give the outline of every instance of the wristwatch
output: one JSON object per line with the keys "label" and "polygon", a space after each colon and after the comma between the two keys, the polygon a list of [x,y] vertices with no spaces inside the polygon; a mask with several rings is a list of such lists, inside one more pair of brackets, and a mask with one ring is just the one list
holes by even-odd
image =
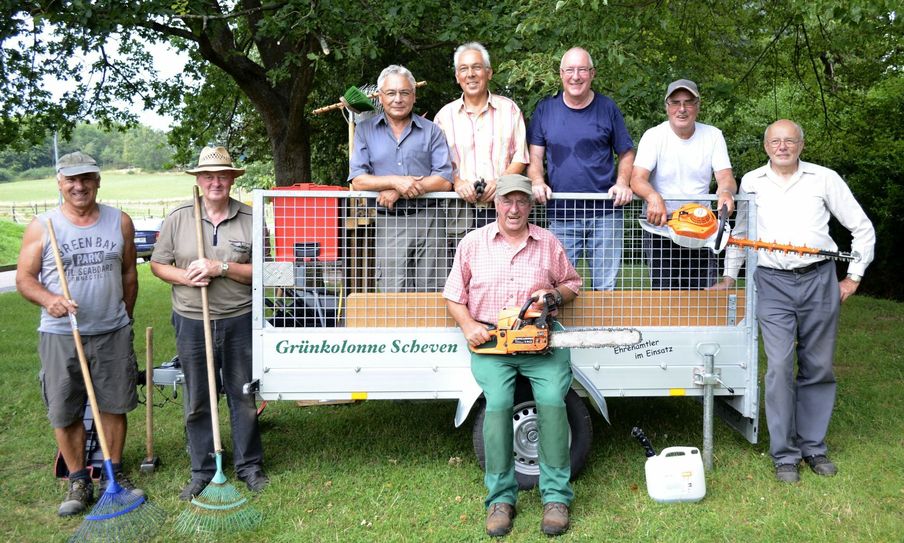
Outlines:
{"label": "wristwatch", "polygon": [[852,273],[848,273],[850,274],[847,274],[847,278],[851,280],[852,282],[856,283],[860,283],[862,279],[862,276],[857,274]]}
{"label": "wristwatch", "polygon": [[220,274],[221,277],[225,276],[229,269],[229,265],[227,262],[223,261],[222,263],[221,261]]}
{"label": "wristwatch", "polygon": [[555,302],[558,307],[562,307],[564,301],[563,297],[561,293],[558,289],[553,289],[552,293],[554,297]]}

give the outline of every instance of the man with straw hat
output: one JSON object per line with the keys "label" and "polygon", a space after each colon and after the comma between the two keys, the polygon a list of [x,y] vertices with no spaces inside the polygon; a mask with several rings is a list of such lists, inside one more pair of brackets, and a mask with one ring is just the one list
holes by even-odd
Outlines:
{"label": "man with straw hat", "polygon": [[[85,511],[94,498],[90,471],[85,462],[86,431],[83,421],[87,396],[68,315],[77,314],[79,328],[93,379],[101,421],[105,430],[116,479],[121,487],[141,494],[122,473],[122,453],[127,433],[127,413],[137,406],[137,365],[132,346],[132,317],[138,289],[133,223],[128,215],[115,208],[100,204],[96,200],[101,178],[96,161],[86,153],[74,152],[60,157],[57,163],[57,181],[62,200],[60,206],[36,217],[25,230],[17,266],[16,287],[25,299],[42,307],[39,331],[42,394],[59,449],[69,472],[69,489],[57,512],[61,516],[75,515]],[[48,221],[52,220],[73,299],[64,298],[47,232]],[[100,485],[107,484],[104,476]]]}
{"label": "man with straw hat", "polygon": [[252,209],[229,196],[235,178],[245,173],[244,169],[234,167],[228,151],[222,147],[206,147],[201,152],[197,167],[185,172],[194,176],[201,192],[201,217],[205,259],[198,259],[193,202],[189,201],[173,210],[165,220],[151,258],[151,270],[156,276],[172,285],[173,323],[176,333],[177,350],[184,374],[187,394],[185,417],[191,456],[191,479],[181,492],[180,499],[189,500],[199,495],[216,474],[215,458],[210,453],[214,450],[207,376],[201,287],[207,287],[216,365],[221,373],[231,415],[234,466],[236,474],[254,493],[262,490],[270,483],[262,468],[263,454],[254,396],[243,393],[243,385],[251,380],[251,351]]}

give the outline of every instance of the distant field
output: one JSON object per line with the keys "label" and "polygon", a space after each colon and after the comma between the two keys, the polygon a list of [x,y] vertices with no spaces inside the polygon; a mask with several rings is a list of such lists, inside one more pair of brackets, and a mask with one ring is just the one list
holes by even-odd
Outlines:
{"label": "distant field", "polygon": [[[101,186],[98,193],[99,201],[123,210],[134,218],[151,217],[164,217],[178,202],[190,199],[194,182],[194,178],[183,173],[137,173],[131,174],[120,171],[102,172]],[[27,223],[34,216],[58,205],[59,199],[56,180],[50,178],[41,180],[21,181],[0,183],[0,219],[6,219],[21,224]],[[233,196],[243,201],[249,201],[251,195],[234,187]]]}
{"label": "distant field", "polygon": [[[126,200],[184,198],[190,198],[193,178],[183,173],[141,173],[131,174],[120,172],[102,172],[101,187],[98,194],[100,200]],[[58,197],[57,185],[54,178],[39,180],[19,181],[0,183],[0,202],[31,202],[47,200],[56,201]]]}

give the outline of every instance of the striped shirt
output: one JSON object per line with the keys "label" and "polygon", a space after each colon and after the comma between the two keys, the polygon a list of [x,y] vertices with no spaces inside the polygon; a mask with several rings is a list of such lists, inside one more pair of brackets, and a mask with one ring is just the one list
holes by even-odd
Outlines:
{"label": "striped shirt", "polygon": [[549,231],[532,224],[528,225],[529,235],[523,243],[516,247],[509,244],[499,231],[497,221],[470,232],[462,240],[456,253],[452,269],[444,287],[443,296],[450,301],[467,306],[472,317],[479,321],[490,323],[496,322],[500,310],[507,307],[519,307],[537,290],[564,286],[578,294],[583,281],[570,263],[560,242]]}
{"label": "striped shirt", "polygon": [[467,111],[463,97],[447,104],[438,112],[434,120],[444,133],[450,149],[454,175],[463,180],[475,182],[479,179],[494,180],[503,175],[510,164],[514,162],[529,164],[529,158],[526,140],[526,129],[522,114],[517,105],[510,99],[490,93],[487,103],[482,111],[474,113]]}

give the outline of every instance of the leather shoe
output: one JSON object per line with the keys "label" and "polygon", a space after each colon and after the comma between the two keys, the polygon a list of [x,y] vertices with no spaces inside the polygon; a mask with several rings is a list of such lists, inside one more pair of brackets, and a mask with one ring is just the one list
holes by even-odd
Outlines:
{"label": "leather shoe", "polygon": [[512,530],[513,524],[513,520],[516,515],[516,510],[514,506],[510,504],[501,502],[490,504],[487,514],[486,523],[486,533],[492,537],[500,537],[506,535]]}
{"label": "leather shoe", "polygon": [[798,464],[792,464],[784,463],[775,465],[775,476],[778,481],[788,483],[796,483],[800,481],[800,478]]}
{"label": "leather shoe", "polygon": [[805,462],[809,465],[812,471],[817,474],[823,476],[833,476],[837,474],[837,467],[824,455],[812,455],[804,458]]}
{"label": "leather shoe", "polygon": [[256,493],[261,491],[267,487],[269,483],[269,479],[262,470],[258,469],[238,478],[245,482],[249,490]]}
{"label": "leather shoe", "polygon": [[183,501],[189,501],[200,495],[210,482],[202,479],[192,479],[182,490],[178,498]]}
{"label": "leather shoe", "polygon": [[565,504],[557,502],[549,502],[544,505],[543,516],[541,526],[541,531],[545,534],[551,536],[557,536],[565,533],[568,529],[570,525],[569,518],[569,509]]}

